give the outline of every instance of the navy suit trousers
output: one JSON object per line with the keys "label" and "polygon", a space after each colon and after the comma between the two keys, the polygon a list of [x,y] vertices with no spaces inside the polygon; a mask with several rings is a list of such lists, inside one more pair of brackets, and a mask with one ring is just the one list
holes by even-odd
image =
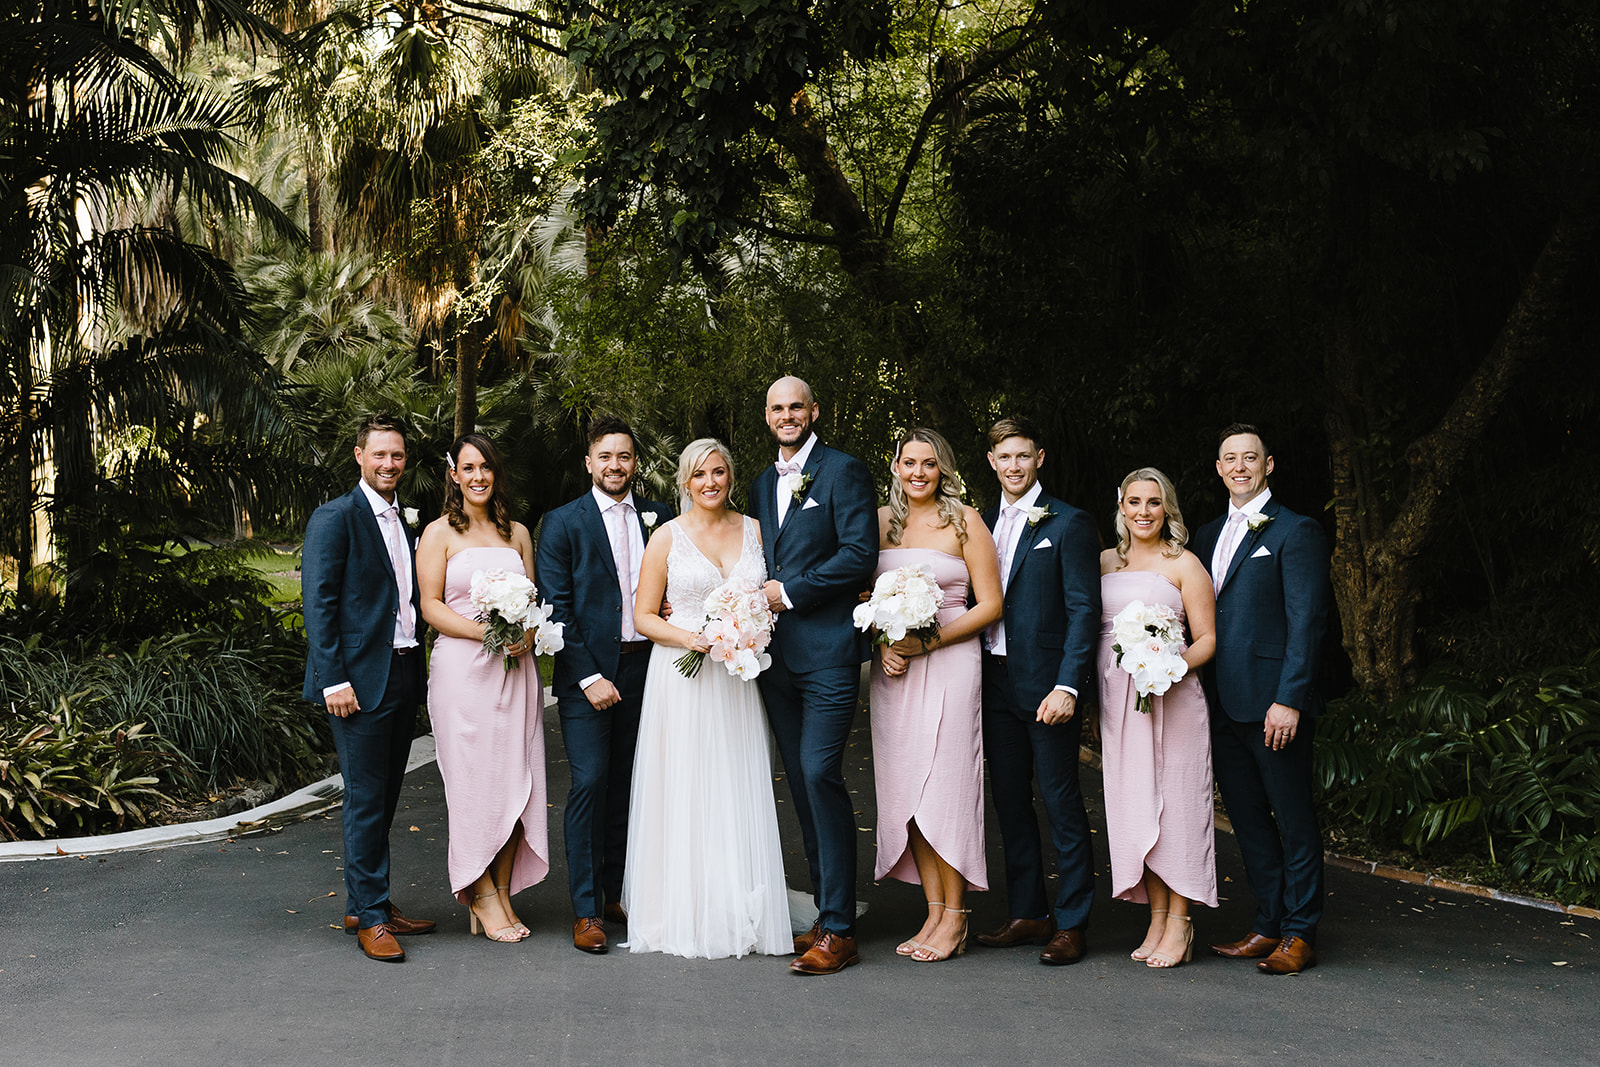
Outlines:
{"label": "navy suit trousers", "polygon": [[559,700],[558,711],[571,774],[571,784],[564,815],[564,835],[569,875],[569,889],[576,917],[600,917],[603,903],[621,901],[632,776],[646,675],[652,652],[643,649],[620,656],[614,681],[621,699],[606,710],[595,709],[581,693]]}
{"label": "navy suit trousers", "polygon": [[1312,795],[1312,753],[1315,719],[1304,715],[1293,742],[1276,752],[1264,745],[1262,722],[1239,722],[1217,714],[1212,719],[1212,758],[1218,786],[1244,860],[1249,887],[1258,904],[1252,931],[1269,938],[1299,936],[1314,945],[1324,899],[1323,847]]}
{"label": "navy suit trousers", "polygon": [[390,829],[397,808],[414,731],[416,711],[422,688],[422,649],[414,648],[404,655],[395,652],[382,700],[376,708],[364,708],[348,717],[328,716],[344,780],[343,825],[345,879],[347,891],[346,914],[357,916],[361,929],[389,920]]}
{"label": "navy suit trousers", "polygon": [[791,674],[775,656],[773,666],[758,677],[768,717],[783,763],[802,831],[811,880],[817,895],[822,929],[845,935],[854,935],[858,836],[854,808],[843,777],[843,756],[857,707],[860,667],[854,664]]}
{"label": "navy suit trousers", "polygon": [[[1035,709],[1018,709],[1007,695],[1011,687],[1000,680],[1006,665],[986,653],[983,719],[984,748],[1006,865],[1009,919],[1042,919],[1052,915],[1058,929],[1086,928],[1094,894],[1094,861],[1091,832],[1079,781],[1079,753],[1082,718],[1081,708],[1068,722],[1052,726],[1037,722]],[[1041,838],[1035,812],[1033,784],[1036,774],[1055,849],[1059,886],[1053,904],[1047,896]]]}

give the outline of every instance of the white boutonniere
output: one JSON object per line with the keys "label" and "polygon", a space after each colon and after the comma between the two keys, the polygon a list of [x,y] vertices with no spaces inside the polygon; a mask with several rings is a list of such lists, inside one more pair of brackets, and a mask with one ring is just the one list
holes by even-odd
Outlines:
{"label": "white boutonniere", "polygon": [[1035,505],[1021,508],[1030,527],[1036,527],[1041,522],[1055,514],[1048,505],[1041,506]]}
{"label": "white boutonniere", "polygon": [[802,503],[814,479],[814,472],[798,472],[781,475],[779,481],[780,490],[790,492],[794,503]]}
{"label": "white boutonniere", "polygon": [[1250,514],[1246,517],[1246,521],[1248,528],[1251,532],[1258,532],[1264,528],[1274,520],[1272,516],[1258,512]]}
{"label": "white boutonniere", "polygon": [[644,511],[640,513],[640,518],[645,531],[645,539],[647,540],[657,524],[659,517],[657,512],[653,511]]}
{"label": "white boutonniere", "polygon": [[420,516],[418,509],[414,507],[405,507],[401,509],[402,518],[406,526],[414,528],[418,524]]}

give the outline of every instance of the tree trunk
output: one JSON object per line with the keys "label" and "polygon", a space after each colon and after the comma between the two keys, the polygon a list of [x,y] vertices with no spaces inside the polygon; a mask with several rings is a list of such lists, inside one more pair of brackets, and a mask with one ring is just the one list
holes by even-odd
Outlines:
{"label": "tree trunk", "polygon": [[[841,168],[805,88],[790,97],[777,101],[779,142],[793,155],[797,167],[806,177],[813,191],[811,217],[829,227],[837,240],[841,267],[884,314],[893,339],[892,358],[915,381],[919,359],[927,345],[926,328],[913,300],[908,299],[891,243],[864,208],[852,184]],[[943,406],[930,393],[919,391],[915,399],[929,425],[956,433],[942,416]]]}
{"label": "tree trunk", "polygon": [[1341,616],[1344,642],[1358,685],[1381,701],[1389,701],[1416,682],[1415,613],[1422,592],[1418,561],[1437,535],[1444,515],[1443,500],[1470,449],[1479,444],[1520,369],[1540,356],[1562,308],[1561,293],[1594,232],[1593,219],[1563,216],[1556,224],[1494,342],[1432,430],[1412,443],[1404,455],[1410,478],[1392,516],[1384,516],[1374,485],[1374,473],[1364,451],[1362,372],[1353,337],[1352,315],[1347,313],[1324,354],[1332,397],[1326,418],[1335,502],[1336,536],[1332,562],[1332,585]]}

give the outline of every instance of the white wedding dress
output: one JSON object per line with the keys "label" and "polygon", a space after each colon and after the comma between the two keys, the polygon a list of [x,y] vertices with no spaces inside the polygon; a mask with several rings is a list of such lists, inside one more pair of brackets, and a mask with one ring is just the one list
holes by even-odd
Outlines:
{"label": "white wedding dress", "polygon": [[[776,813],[765,715],[757,684],[732,677],[722,665],[707,658],[695,679],[686,678],[674,667],[683,650],[659,645],[652,649],[634,765],[622,903],[628,914],[628,950],[635,952],[657,951],[695,958],[792,953],[792,935]],[[672,540],[667,563],[667,595],[678,625],[692,625],[701,615],[701,604],[725,578],[674,521],[662,529]],[[756,523],[745,517],[742,552],[731,574],[761,584],[766,576]]]}

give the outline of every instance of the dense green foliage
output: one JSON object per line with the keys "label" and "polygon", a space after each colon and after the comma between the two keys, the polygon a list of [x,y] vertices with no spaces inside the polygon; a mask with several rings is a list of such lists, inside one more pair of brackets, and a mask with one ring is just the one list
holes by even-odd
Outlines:
{"label": "dense green foliage", "polygon": [[62,698],[58,710],[46,723],[34,724],[0,719],[0,837],[12,840],[73,836],[103,830],[118,830],[142,826],[154,813],[153,806],[167,799],[158,786],[163,776],[181,768],[178,758],[147,732],[143,723],[121,723],[108,727],[80,727],[73,722],[68,699]]}
{"label": "dense green foliage", "polygon": [[1357,693],[1333,703],[1319,722],[1315,759],[1331,827],[1359,827],[1379,848],[1403,848],[1423,857],[1475,851],[1524,888],[1566,901],[1600,905],[1600,677],[1599,652],[1577,666],[1520,674],[1488,695],[1456,679],[1431,679],[1387,706],[1379,706]]}

